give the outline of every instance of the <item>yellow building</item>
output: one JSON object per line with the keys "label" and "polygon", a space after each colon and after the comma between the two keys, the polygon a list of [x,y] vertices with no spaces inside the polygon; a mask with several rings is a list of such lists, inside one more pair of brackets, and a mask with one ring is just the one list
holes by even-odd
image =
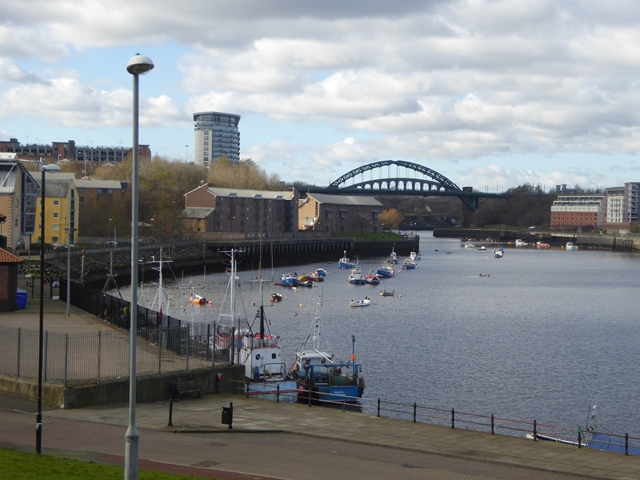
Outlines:
{"label": "yellow building", "polygon": [[[73,179],[53,180],[47,175],[45,179],[45,212],[46,216],[44,238],[45,243],[58,244],[76,244],[77,232],[79,225],[79,214],[77,190]],[[37,223],[33,241],[39,243],[42,237],[41,192],[38,200],[36,213]],[[42,186],[42,178],[36,178],[41,189]]]}

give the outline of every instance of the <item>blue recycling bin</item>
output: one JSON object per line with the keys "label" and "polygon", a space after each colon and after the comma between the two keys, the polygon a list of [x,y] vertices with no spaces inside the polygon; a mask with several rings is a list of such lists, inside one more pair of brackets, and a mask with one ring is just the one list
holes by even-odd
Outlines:
{"label": "blue recycling bin", "polygon": [[28,297],[28,293],[25,289],[18,288],[17,291],[17,301],[18,309],[22,309],[26,308]]}

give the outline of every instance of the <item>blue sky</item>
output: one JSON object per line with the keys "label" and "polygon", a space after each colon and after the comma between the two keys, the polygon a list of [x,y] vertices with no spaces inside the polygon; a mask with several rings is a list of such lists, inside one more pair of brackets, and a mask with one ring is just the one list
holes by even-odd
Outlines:
{"label": "blue sky", "polygon": [[150,144],[152,152],[178,162],[193,157],[193,112],[212,110],[240,114],[241,158],[253,158],[266,172],[279,174],[282,179],[324,185],[362,164],[388,159],[413,161],[437,171],[460,185],[494,192],[529,182],[549,189],[561,183],[589,188],[616,186],[639,180],[640,121],[640,4],[633,1],[471,0],[312,2],[260,0],[232,1],[113,0],[107,3],[92,0],[32,0],[21,2],[0,0],[0,140],[16,137],[24,144],[74,139],[79,145],[131,145],[131,76],[125,71],[128,59],[138,52],[152,57],[156,68],[141,79],[141,142]]}

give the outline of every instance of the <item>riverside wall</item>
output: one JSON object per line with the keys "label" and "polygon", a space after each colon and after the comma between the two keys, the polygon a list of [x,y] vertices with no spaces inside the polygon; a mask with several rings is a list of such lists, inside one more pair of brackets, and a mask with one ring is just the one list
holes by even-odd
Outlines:
{"label": "riverside wall", "polygon": [[522,239],[530,244],[540,241],[556,247],[563,247],[568,242],[585,249],[592,249],[631,252],[640,252],[640,237],[605,235],[586,233],[562,232],[542,230],[530,230],[526,231],[506,229],[484,229],[452,228],[450,229],[434,229],[433,236],[443,238],[459,238],[463,241],[470,240],[478,242],[489,240],[504,243],[515,242],[516,239]]}

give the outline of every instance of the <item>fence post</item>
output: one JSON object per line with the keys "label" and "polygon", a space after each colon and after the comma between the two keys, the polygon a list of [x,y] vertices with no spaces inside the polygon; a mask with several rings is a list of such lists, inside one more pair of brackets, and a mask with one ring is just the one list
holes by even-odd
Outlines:
{"label": "fence post", "polygon": [[158,375],[161,375],[161,371],[162,371],[161,367],[162,363],[162,344],[163,330],[161,329],[159,330],[158,331],[158,349],[159,347],[158,354]]}
{"label": "fence post", "polygon": [[210,337],[211,329],[211,324],[207,324],[207,335],[206,354],[206,360],[209,360],[210,346],[210,341],[211,335]]}
{"label": "fence post", "polygon": [[377,417],[380,417],[380,403],[381,405],[380,397],[378,397],[377,402]]}
{"label": "fence post", "polygon": [[492,414],[491,417],[491,434],[494,435],[494,414]]}
{"label": "fence post", "polygon": [[280,389],[280,384],[277,384],[276,391],[276,397],[277,403],[279,403]]}
{"label": "fence post", "polygon": [[629,443],[628,441],[629,437],[628,433],[625,433],[625,455],[628,455],[628,451]]}
{"label": "fence post", "polygon": [[582,448],[581,442],[582,438],[582,431],[579,427],[578,430],[578,448]]}
{"label": "fence post", "polygon": [[455,429],[455,412],[454,408],[452,408],[451,413],[451,428],[454,429]]}
{"label": "fence post", "polygon": [[172,421],[172,415],[173,403],[173,399],[170,399],[169,412],[169,421],[167,426],[171,427],[173,426]]}
{"label": "fence post", "polygon": [[99,329],[98,334],[98,348],[97,377],[97,383],[100,384],[100,380],[101,360],[101,332]]}
{"label": "fence post", "polygon": [[44,347],[44,381],[46,384],[47,378],[47,369],[48,349],[48,331],[45,332]]}
{"label": "fence post", "polygon": [[186,333],[187,331],[186,340],[186,369],[188,372],[189,368],[189,358],[190,348],[189,350],[190,342],[190,326],[188,323],[187,326]]}
{"label": "fence post", "polygon": [[416,418],[417,406],[416,402],[414,402],[413,407],[413,423],[416,423]]}
{"label": "fence post", "polygon": [[17,347],[17,378],[20,378],[20,368],[21,348],[21,327],[18,328]]}
{"label": "fence post", "polygon": [[537,441],[537,423],[535,419],[534,418],[533,425],[533,436],[534,441]]}
{"label": "fence post", "polygon": [[65,334],[65,352],[64,373],[64,388],[67,388],[68,368],[68,342],[69,336],[68,334],[69,333]]}

